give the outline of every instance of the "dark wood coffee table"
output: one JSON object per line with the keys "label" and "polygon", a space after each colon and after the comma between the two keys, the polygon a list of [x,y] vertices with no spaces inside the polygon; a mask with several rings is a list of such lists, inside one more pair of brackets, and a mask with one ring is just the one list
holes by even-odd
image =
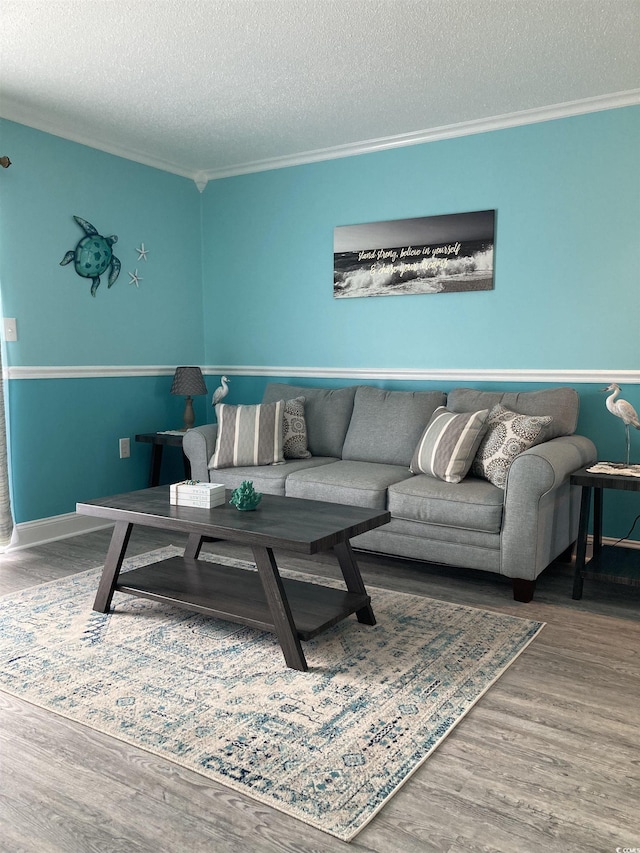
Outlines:
{"label": "dark wood coffee table", "polygon": [[[275,633],[279,639],[287,666],[306,672],[307,664],[299,641],[310,639],[353,613],[364,624],[375,625],[375,617],[349,539],[386,523],[390,520],[390,512],[265,494],[256,512],[241,512],[228,504],[231,493],[227,492],[225,505],[209,509],[178,506],[169,504],[169,486],[161,486],[77,504],[77,513],[113,520],[115,525],[93,608],[99,612],[109,612],[114,590],[171,604]],[[136,569],[119,576],[133,524],[186,533],[189,538],[183,555]],[[281,577],[273,553],[274,548],[308,555],[333,550],[345,579],[346,591]],[[258,572],[197,560],[204,538],[222,539],[250,545]]]}

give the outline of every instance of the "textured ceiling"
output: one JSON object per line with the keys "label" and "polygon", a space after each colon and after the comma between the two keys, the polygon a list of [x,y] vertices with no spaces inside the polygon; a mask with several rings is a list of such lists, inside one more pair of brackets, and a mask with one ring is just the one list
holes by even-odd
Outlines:
{"label": "textured ceiling", "polygon": [[0,112],[1,116],[180,174],[204,178],[349,152],[359,145],[403,144],[428,132],[478,124],[488,120],[567,104],[574,111],[640,101],[640,0],[297,0],[3,0],[0,9]]}

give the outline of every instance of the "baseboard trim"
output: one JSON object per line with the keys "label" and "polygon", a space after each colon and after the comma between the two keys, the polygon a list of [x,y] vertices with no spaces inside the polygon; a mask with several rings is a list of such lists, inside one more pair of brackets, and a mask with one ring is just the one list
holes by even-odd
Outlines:
{"label": "baseboard trim", "polygon": [[61,515],[39,519],[33,521],[20,523],[15,526],[11,543],[5,548],[5,552],[11,552],[37,546],[87,533],[112,527],[113,523],[86,516],[82,516],[76,513],[70,513]]}
{"label": "baseboard trim", "polygon": [[[109,528],[113,526],[112,522],[99,521],[98,519],[73,513],[55,516],[17,524],[14,529],[14,533],[10,545],[6,546],[3,552],[11,552],[37,546],[87,533]],[[622,540],[625,547],[632,548],[640,550],[640,540]],[[615,545],[620,541],[612,537],[602,537],[602,544],[607,545]],[[591,546],[593,537],[589,534],[588,541]]]}
{"label": "baseboard trim", "polygon": [[[602,545],[612,546],[620,544],[620,547],[635,549],[640,549],[640,541],[638,540],[625,539],[621,540],[610,537],[606,537],[602,536]],[[589,543],[593,544],[593,538],[590,534],[588,538]]]}

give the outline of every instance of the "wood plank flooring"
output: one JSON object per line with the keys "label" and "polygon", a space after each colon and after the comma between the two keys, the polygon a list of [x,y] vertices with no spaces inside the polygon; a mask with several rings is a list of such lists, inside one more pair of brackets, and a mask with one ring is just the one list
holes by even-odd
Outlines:
{"label": "wood plank flooring", "polygon": [[[640,589],[585,580],[583,600],[571,600],[572,575],[570,566],[553,565],[541,577],[532,603],[514,603],[509,581],[492,575],[358,554],[365,583],[546,621],[547,627],[386,806],[349,845],[175,765],[0,692],[0,852],[5,853],[271,853],[397,853],[613,853],[618,848],[640,848]],[[0,595],[103,564],[111,533],[108,529],[0,557]],[[139,553],[169,544],[185,545],[181,535],[134,528],[128,553]],[[338,577],[340,572],[329,557],[282,557],[283,564],[299,570]],[[251,559],[249,550],[219,542],[203,546],[212,552]]]}

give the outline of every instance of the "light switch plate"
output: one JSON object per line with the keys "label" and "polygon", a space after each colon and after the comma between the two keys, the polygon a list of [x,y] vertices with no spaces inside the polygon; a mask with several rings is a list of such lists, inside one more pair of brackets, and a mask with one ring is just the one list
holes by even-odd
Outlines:
{"label": "light switch plate", "polygon": [[15,318],[4,318],[3,322],[4,324],[4,340],[7,342],[12,342],[17,341],[17,324]]}

